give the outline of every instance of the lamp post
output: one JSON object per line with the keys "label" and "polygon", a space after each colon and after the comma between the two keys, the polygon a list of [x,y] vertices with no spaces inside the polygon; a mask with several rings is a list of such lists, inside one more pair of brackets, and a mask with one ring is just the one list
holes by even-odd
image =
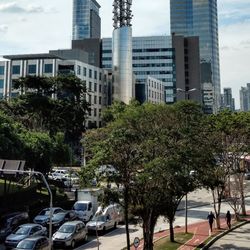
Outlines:
{"label": "lamp post", "polygon": [[[188,233],[188,227],[187,229],[188,219],[188,195],[186,192],[185,199],[185,233]],[[179,88],[175,89],[178,91],[176,92],[181,92],[185,93],[185,100],[189,100],[189,93],[192,92],[196,91],[198,89],[194,88],[191,89],[187,90],[186,90]]]}
{"label": "lamp post", "polygon": [[45,177],[41,172],[35,171],[16,170],[6,169],[0,169],[0,173],[19,173],[23,174],[26,173],[30,175],[34,174],[39,176],[43,179],[42,180],[46,186],[47,189],[50,197],[50,209],[49,220],[49,235],[50,249],[52,245],[52,216],[53,198],[52,193],[47,181]]}

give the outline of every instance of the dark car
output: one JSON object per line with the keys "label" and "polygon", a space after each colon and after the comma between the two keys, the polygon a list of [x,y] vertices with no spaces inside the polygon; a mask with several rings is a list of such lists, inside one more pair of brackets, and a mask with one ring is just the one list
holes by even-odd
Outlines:
{"label": "dark car", "polygon": [[[33,222],[35,223],[42,224],[40,225],[46,226],[49,220],[50,216],[50,208],[46,208],[44,209],[34,218]],[[62,208],[58,207],[52,207],[52,217],[55,213],[56,214],[60,212],[63,212],[64,210]]]}
{"label": "dark car", "polygon": [[29,237],[25,239],[18,243],[16,249],[21,250],[48,250],[52,249],[50,247],[49,239],[47,237],[41,236],[32,236],[34,237]]}
{"label": "dark car", "polygon": [[8,248],[13,248],[17,246],[19,242],[28,237],[33,236],[43,236],[47,235],[47,229],[44,227],[38,224],[34,224],[33,223],[29,224],[25,224],[18,226],[14,232],[8,236],[7,237],[5,241],[5,246]]}
{"label": "dark car", "polygon": [[10,234],[20,225],[29,221],[29,216],[27,212],[14,212],[16,213],[11,213],[1,217],[0,220],[0,241],[4,241],[6,237]]}
{"label": "dark car", "polygon": [[[71,221],[77,220],[78,218],[78,217],[75,211],[71,210],[69,211],[65,211],[54,214],[52,218],[52,223],[53,229],[54,231],[58,229],[60,226],[66,222]],[[49,221],[48,224],[49,226]]]}

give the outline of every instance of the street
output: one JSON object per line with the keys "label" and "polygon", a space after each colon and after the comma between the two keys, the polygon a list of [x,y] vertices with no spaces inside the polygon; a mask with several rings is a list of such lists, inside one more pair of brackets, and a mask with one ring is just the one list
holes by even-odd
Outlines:
{"label": "street", "polygon": [[[191,224],[202,221],[207,220],[207,216],[210,211],[213,211],[212,199],[211,195],[208,191],[203,189],[204,190],[199,190],[189,194],[188,197],[188,224]],[[121,249],[126,246],[125,225],[121,225],[115,230],[113,230],[100,237],[99,238],[99,250],[108,250]],[[183,226],[185,222],[185,215],[184,204],[182,201],[179,207],[181,210],[177,211],[176,218],[174,226]],[[97,241],[95,236],[90,236],[87,242],[80,246],[75,249],[78,250],[97,249]],[[130,239],[132,244],[135,237],[142,238],[142,230],[141,225],[130,225]],[[168,229],[168,224],[166,220],[162,217],[160,217],[157,224],[155,228],[155,232]],[[221,214],[222,218],[228,210],[232,210],[226,202],[222,204]],[[246,209],[250,211],[250,197],[246,199]],[[0,244],[0,250],[4,250],[4,246]]]}

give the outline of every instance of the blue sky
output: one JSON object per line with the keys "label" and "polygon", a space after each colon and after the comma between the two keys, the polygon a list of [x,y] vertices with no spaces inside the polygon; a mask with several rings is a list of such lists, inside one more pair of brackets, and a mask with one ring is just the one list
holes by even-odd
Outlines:
{"label": "blue sky", "polygon": [[[33,53],[46,52],[51,49],[66,48],[70,48],[71,38],[72,14],[72,0],[0,0],[0,55],[22,53]],[[219,33],[221,76],[221,87],[232,87],[237,107],[239,107],[239,89],[250,81],[250,0],[218,0]],[[133,34],[137,36],[148,35],[170,35],[169,0],[134,0],[133,9]],[[112,34],[112,4],[113,0],[98,0],[101,6],[102,32],[102,37],[110,37]]]}

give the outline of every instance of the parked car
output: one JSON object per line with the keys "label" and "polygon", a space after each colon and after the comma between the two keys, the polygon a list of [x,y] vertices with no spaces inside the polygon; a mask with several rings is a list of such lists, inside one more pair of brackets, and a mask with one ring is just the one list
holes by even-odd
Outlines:
{"label": "parked car", "polygon": [[9,248],[13,248],[17,246],[19,242],[26,238],[30,236],[42,236],[47,235],[47,229],[44,227],[38,224],[33,224],[33,223],[31,224],[24,224],[17,227],[15,231],[6,238],[5,243],[6,247]]}
{"label": "parked car", "polygon": [[[54,214],[52,218],[52,225],[54,230],[57,229],[63,224],[68,221],[73,221],[78,219],[78,217],[75,211],[69,210],[71,211],[65,211]],[[49,220],[47,223],[49,224]]]}
{"label": "parked car", "polygon": [[89,232],[90,231],[102,231],[102,233],[104,233],[109,229],[116,228],[117,224],[116,220],[112,219],[111,219],[109,215],[100,215],[102,216],[97,216],[93,217],[91,221],[88,222],[86,226]]}
{"label": "parked car", "polygon": [[6,237],[10,234],[21,224],[29,222],[29,216],[27,212],[14,212],[16,213],[11,213],[1,217],[0,220],[0,241],[4,241]]}
{"label": "parked car", "polygon": [[250,172],[246,172],[245,174],[245,178],[246,180],[250,180]]}
{"label": "parked car", "polygon": [[18,250],[23,250],[21,249],[30,250],[48,250],[52,249],[50,247],[49,239],[47,237],[41,236],[32,236],[34,237],[29,237],[19,242],[16,248]]}
{"label": "parked car", "polygon": [[[34,218],[33,222],[36,223],[40,224],[45,226],[48,222],[50,218],[50,208],[46,208],[44,209]],[[64,210],[62,208],[58,207],[53,207],[52,210],[52,217],[55,213],[56,214],[60,212],[63,212]]]}
{"label": "parked car", "polygon": [[74,248],[76,243],[83,240],[87,241],[87,230],[85,224],[81,221],[70,221],[72,222],[67,222],[62,225],[58,230],[57,232],[53,234],[53,246],[56,247],[69,247]]}

